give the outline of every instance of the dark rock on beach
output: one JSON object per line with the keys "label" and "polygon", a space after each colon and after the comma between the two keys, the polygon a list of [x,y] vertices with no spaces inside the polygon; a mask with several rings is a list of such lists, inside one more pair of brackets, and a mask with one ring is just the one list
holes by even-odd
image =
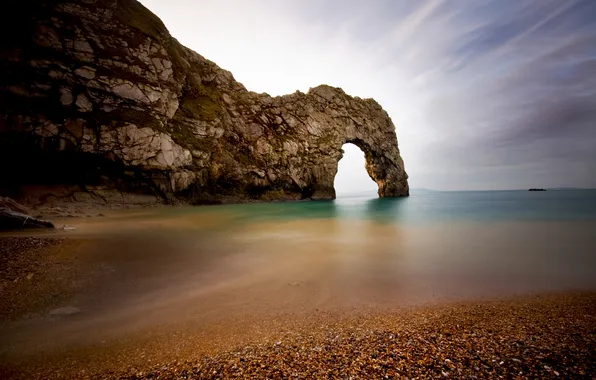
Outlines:
{"label": "dark rock on beach", "polygon": [[28,210],[23,206],[14,201],[9,198],[0,197],[0,230],[6,230],[30,228],[54,228],[53,222],[40,219],[27,215]]}

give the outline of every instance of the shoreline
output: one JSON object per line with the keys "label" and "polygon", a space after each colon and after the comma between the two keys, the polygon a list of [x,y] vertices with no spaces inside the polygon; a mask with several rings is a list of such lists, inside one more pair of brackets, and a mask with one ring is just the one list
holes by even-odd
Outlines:
{"label": "shoreline", "polygon": [[[80,191],[75,193],[85,194],[84,200],[75,200],[73,195],[65,198],[53,197],[51,201],[40,201],[26,195],[13,199],[21,204],[37,217],[50,218],[81,218],[102,216],[106,213],[128,210],[134,210],[153,209],[167,207],[192,207],[258,204],[298,203],[317,202],[328,202],[337,199],[336,197],[322,198],[304,198],[288,197],[265,199],[234,196],[213,197],[213,199],[202,199],[195,201],[183,198],[170,199],[166,198],[161,198],[157,195],[149,195],[137,193],[120,193],[121,201],[114,200],[114,194],[107,200],[97,196],[92,196],[84,191]],[[370,199],[379,199],[384,198],[377,194]],[[403,198],[402,196],[386,198]]]}
{"label": "shoreline", "polygon": [[[183,199],[169,200],[141,194],[124,193],[108,197],[74,196],[80,192],[76,192],[67,197],[54,196],[42,201],[33,196],[16,198],[28,212],[25,213],[40,219],[46,219],[59,223],[64,219],[77,220],[96,219],[129,211],[134,212],[157,212],[162,209],[184,209],[195,208],[204,210],[213,208],[209,206],[276,205],[306,205],[314,203],[335,204],[325,211],[331,212],[335,209],[344,211],[354,211],[364,215],[365,220],[376,216],[383,221],[396,221],[388,217],[385,209],[390,206],[396,207],[398,203],[392,204],[391,200],[405,199],[401,197],[380,197],[373,193],[367,193],[370,197],[363,198],[359,195],[355,196],[349,194],[333,199],[273,199],[229,198],[217,199],[212,202],[196,203],[188,202]],[[596,221],[594,212],[556,216],[552,213],[538,213],[532,208],[521,214],[490,214],[495,211],[489,208],[481,209],[487,204],[480,204],[481,208],[478,215],[456,214],[455,218],[459,221],[475,223],[479,222],[490,223],[506,221],[533,222],[592,222]],[[416,216],[405,213],[405,223],[425,223],[433,219],[440,223],[452,222],[453,218],[440,206],[437,214],[422,213]],[[438,191],[414,193],[410,203],[415,204],[419,195],[431,193],[441,194],[462,193],[492,193],[513,192],[527,194],[527,190],[487,191]],[[351,210],[350,200],[358,199],[357,207]],[[553,193],[568,194],[568,191],[554,191]],[[12,232],[9,230],[1,231],[1,233]],[[596,190],[586,189],[582,191]]]}

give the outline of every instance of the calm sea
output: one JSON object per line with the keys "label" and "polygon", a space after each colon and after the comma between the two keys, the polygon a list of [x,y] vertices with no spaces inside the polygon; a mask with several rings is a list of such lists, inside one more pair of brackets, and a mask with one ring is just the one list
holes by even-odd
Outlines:
{"label": "calm sea", "polygon": [[77,277],[86,279],[85,286],[77,287],[70,297],[51,307],[75,306],[83,311],[75,317],[55,320],[43,315],[0,329],[0,335],[14,344],[15,353],[49,342],[66,345],[70,341],[102,342],[108,336],[119,337],[159,326],[190,326],[197,331],[208,333],[213,326],[251,321],[247,326],[294,315],[311,315],[326,311],[348,313],[379,308],[387,309],[432,303],[453,302],[528,294],[596,290],[596,190],[578,190],[536,192],[518,191],[453,192],[413,191],[409,198],[379,200],[374,193],[355,194],[332,201],[161,208],[112,212],[101,218],[79,218],[55,221],[75,226],[76,231],[58,231],[54,235],[68,237],[72,243],[60,253],[61,260],[78,264]]}
{"label": "calm sea", "polygon": [[[219,211],[233,214],[240,220],[248,221],[283,220],[317,218],[343,218],[407,224],[420,223],[532,221],[579,221],[596,220],[596,190],[557,190],[534,192],[520,190],[500,191],[435,191],[414,189],[408,198],[378,198],[375,192],[362,192],[339,197],[332,201],[314,201],[217,206]],[[206,209],[189,209],[171,210],[173,214],[180,213],[214,211]]]}

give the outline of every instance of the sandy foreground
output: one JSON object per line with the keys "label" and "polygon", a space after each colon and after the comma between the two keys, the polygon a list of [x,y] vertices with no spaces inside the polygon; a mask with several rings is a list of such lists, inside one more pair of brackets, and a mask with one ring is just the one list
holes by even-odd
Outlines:
{"label": "sandy foreground", "polygon": [[[101,342],[69,342],[46,349],[23,346],[22,350],[4,346],[0,352],[0,378],[123,378],[127,379],[246,378],[467,378],[596,378],[596,292],[566,292],[529,295],[516,297],[391,308],[386,307],[329,308],[246,314],[241,317],[221,318],[220,322],[198,328],[193,323],[164,323],[151,325],[139,330],[110,337]],[[70,255],[71,248],[85,243],[74,239],[13,237],[0,239],[0,259],[1,289],[0,312],[2,331],[35,316],[35,311],[45,310],[58,299],[88,287],[94,272],[82,268],[87,265],[82,258]]]}
{"label": "sandy foreground", "polygon": [[596,321],[594,317],[596,298],[594,294],[540,296],[499,301],[408,310],[367,312],[344,319],[335,315],[319,315],[313,318],[313,325],[290,331],[279,341],[248,345],[190,361],[179,360],[142,369],[123,377],[131,379],[228,378],[421,378],[437,377],[474,378],[594,378],[596,374]]}

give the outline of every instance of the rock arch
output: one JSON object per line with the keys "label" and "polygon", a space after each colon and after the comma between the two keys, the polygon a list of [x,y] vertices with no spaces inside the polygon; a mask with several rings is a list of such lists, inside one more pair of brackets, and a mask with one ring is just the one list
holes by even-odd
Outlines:
{"label": "rock arch", "polygon": [[409,188],[407,182],[407,174],[405,173],[403,161],[397,149],[397,140],[393,150],[390,146],[388,151],[359,139],[350,139],[345,143],[352,143],[360,148],[365,153],[365,167],[372,180],[378,184],[378,193],[380,197],[388,197],[405,196],[409,195]]}
{"label": "rock arch", "polygon": [[[6,48],[3,69],[5,85],[1,87],[0,122],[0,162],[14,162],[11,174],[4,176],[2,185],[17,187],[23,182],[44,186],[36,172],[42,162],[53,162],[50,156],[61,155],[69,158],[42,171],[47,178],[59,178],[65,171],[72,172],[70,181],[83,190],[149,192],[168,200],[183,199],[192,202],[303,199],[331,199],[335,197],[333,185],[344,143],[355,143],[365,154],[367,172],[378,185],[380,197],[408,196],[407,175],[399,152],[394,125],[386,112],[374,100],[348,96],[343,90],[325,85],[279,97],[250,92],[227,71],[177,42],[157,17],[135,0],[77,2],[70,0],[56,0],[23,6],[14,12],[17,37]],[[30,178],[17,178],[16,173],[26,173]]]}
{"label": "rock arch", "polygon": [[338,163],[338,170],[334,180],[334,188],[338,197],[342,195],[353,194],[356,192],[373,191],[378,192],[378,186],[367,171],[365,154],[361,148],[350,142],[348,142],[342,145],[342,156]]}
{"label": "rock arch", "polygon": [[316,149],[306,149],[306,160],[312,163],[312,168],[307,168],[303,176],[302,187],[313,189],[311,197],[315,199],[335,199],[334,179],[337,173],[339,160],[343,157],[342,146],[348,142],[357,146],[364,152],[367,173],[378,184],[378,193],[380,197],[409,196],[408,178],[399,150],[394,126],[388,115],[374,99],[364,99],[348,96],[342,89],[324,85],[312,89],[306,94],[295,94],[288,96],[295,105],[301,105],[304,111],[304,122],[307,132],[301,139],[310,147]]}

